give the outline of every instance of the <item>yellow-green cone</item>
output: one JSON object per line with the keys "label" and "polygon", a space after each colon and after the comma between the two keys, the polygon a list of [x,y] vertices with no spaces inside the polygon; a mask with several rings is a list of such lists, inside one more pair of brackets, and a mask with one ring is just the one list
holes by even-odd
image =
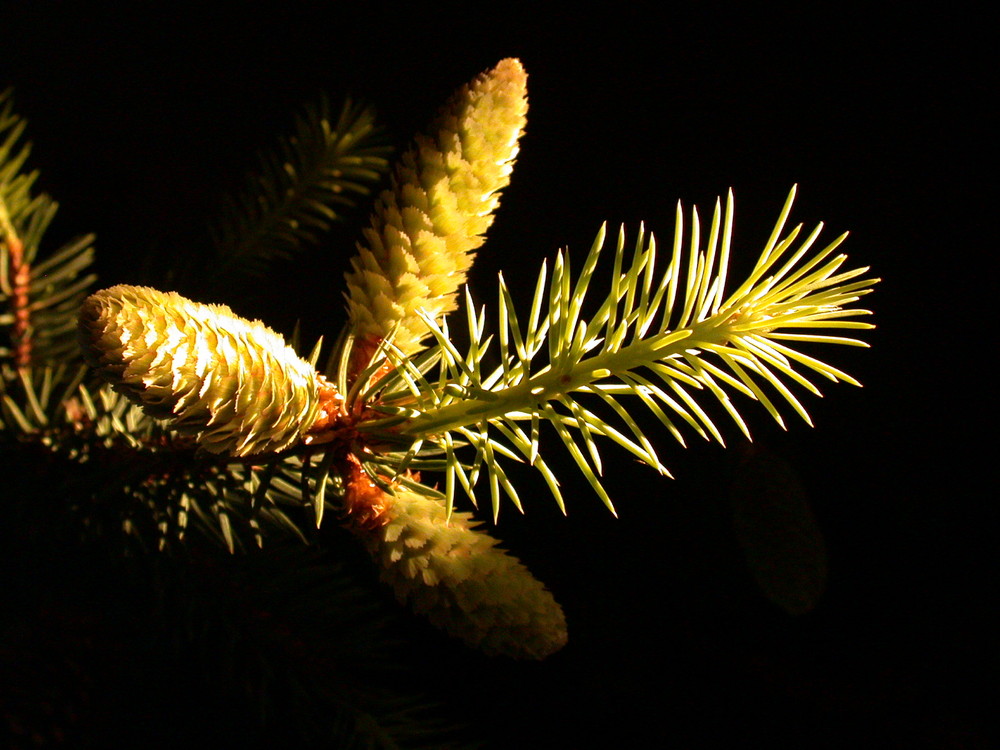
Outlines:
{"label": "yellow-green cone", "polygon": [[392,586],[399,601],[406,602],[437,626],[485,653],[540,660],[561,648],[567,641],[565,614],[550,592],[518,560],[496,546],[499,541],[473,528],[477,524],[468,513],[454,512],[447,521],[445,508],[438,502],[409,491],[398,490],[394,496],[384,498],[388,506],[382,513],[379,526],[359,532],[374,559],[382,566],[381,578]]}
{"label": "yellow-green cone", "polygon": [[398,166],[390,189],[383,192],[347,278],[349,315],[353,331],[359,340],[380,340],[397,326],[394,344],[407,355],[419,350],[428,330],[416,312],[422,309],[433,319],[455,309],[457,291],[464,282],[475,251],[482,243],[499,201],[499,191],[508,184],[527,112],[526,74],[518,59],[506,59],[459,90],[445,106],[431,130],[431,136],[420,136]]}
{"label": "yellow-green cone", "polygon": [[313,367],[298,357],[279,335],[258,321],[251,322],[235,315],[227,306],[197,304],[176,293],[163,293],[151,288],[120,285],[96,293],[84,301],[78,321],[84,357],[114,388],[136,402],[151,416],[172,420],[172,426],[181,434],[191,436],[209,452],[241,456],[281,450],[295,444],[317,418],[319,408],[317,375]]}

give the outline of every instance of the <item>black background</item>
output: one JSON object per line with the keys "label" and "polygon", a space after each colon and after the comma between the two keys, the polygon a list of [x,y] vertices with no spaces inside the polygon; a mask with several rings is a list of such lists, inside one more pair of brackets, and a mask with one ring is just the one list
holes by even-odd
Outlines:
{"label": "black background", "polygon": [[[731,185],[736,195],[736,264],[753,262],[792,183],[800,184],[793,220],[827,223],[828,238],[851,229],[846,252],[884,280],[866,303],[876,314],[870,349],[827,352],[827,358],[865,383],[824,387],[825,399],[804,398],[817,429],[790,420],[787,434],[747,406],[756,444],[794,467],[826,535],[831,565],[827,594],[813,613],[792,619],[762,598],[743,566],[727,517],[729,490],[743,440],[730,428],[731,447],[658,443],[677,480],[665,480],[609,450],[608,482],[621,518],[613,519],[563,461],[570,516],[562,518],[542,487],[525,495],[527,516],[505,507],[496,533],[556,593],[570,620],[570,644],[543,664],[508,664],[428,646],[426,669],[453,705],[499,746],[577,747],[587,740],[628,748],[651,736],[663,747],[708,747],[757,740],[836,748],[866,737],[888,747],[986,747],[991,729],[978,679],[995,674],[995,646],[987,619],[993,596],[994,501],[987,482],[992,392],[985,366],[994,341],[984,323],[996,243],[987,201],[986,56],[982,21],[955,11],[915,17],[911,9],[851,14],[833,7],[802,12],[721,9],[511,14],[501,5],[472,9],[344,11],[333,4],[282,3],[241,12],[98,8],[105,4],[0,2],[0,86],[14,85],[18,111],[28,118],[41,187],[62,203],[53,238],[97,232],[101,283],[150,282],[203,231],[220,195],[319,92],[369,100],[399,145],[425,126],[451,90],[505,56],[519,56],[529,73],[530,112],[518,164],[473,276],[473,289],[483,301],[494,300],[497,270],[526,295],[541,260],[564,246],[581,255],[602,221],[634,229],[640,220],[666,241],[678,197],[705,209]],[[308,336],[336,334],[342,323],[341,275],[353,248],[351,235],[334,233],[328,248],[280,266],[259,286],[220,300],[287,333],[300,318]]]}

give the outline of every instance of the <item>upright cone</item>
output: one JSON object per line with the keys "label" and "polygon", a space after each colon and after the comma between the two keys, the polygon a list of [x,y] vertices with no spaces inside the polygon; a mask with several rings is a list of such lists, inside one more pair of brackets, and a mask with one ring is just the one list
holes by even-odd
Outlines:
{"label": "upright cone", "polygon": [[347,278],[350,322],[359,341],[378,341],[395,329],[394,344],[406,355],[419,350],[428,330],[418,313],[421,309],[434,319],[456,308],[456,295],[493,219],[501,190],[508,185],[527,115],[526,74],[519,61],[510,57],[457,91],[445,106],[427,136],[421,136],[397,167],[390,190],[383,191]]}

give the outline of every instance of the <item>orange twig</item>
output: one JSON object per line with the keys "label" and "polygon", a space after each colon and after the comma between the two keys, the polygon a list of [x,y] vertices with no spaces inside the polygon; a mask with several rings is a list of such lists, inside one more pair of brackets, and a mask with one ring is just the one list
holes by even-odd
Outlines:
{"label": "orange twig", "polygon": [[392,504],[392,498],[371,481],[361,466],[359,460],[352,454],[347,454],[345,465],[346,492],[344,499],[344,508],[347,515],[349,528],[355,531],[370,531],[385,525],[390,519],[384,514]]}
{"label": "orange twig", "polygon": [[20,369],[31,365],[32,344],[30,334],[29,292],[30,276],[30,265],[23,260],[23,243],[16,237],[9,237],[7,242],[10,254],[10,277],[12,281],[12,305],[14,316],[12,336],[15,347],[15,363]]}
{"label": "orange twig", "polygon": [[14,359],[18,368],[30,367],[32,351],[30,332],[31,326],[29,306],[30,264],[24,260],[24,245],[8,221],[0,223],[0,228],[6,236],[4,240],[8,248],[8,277],[12,282],[10,307],[14,317],[11,337],[14,348]]}

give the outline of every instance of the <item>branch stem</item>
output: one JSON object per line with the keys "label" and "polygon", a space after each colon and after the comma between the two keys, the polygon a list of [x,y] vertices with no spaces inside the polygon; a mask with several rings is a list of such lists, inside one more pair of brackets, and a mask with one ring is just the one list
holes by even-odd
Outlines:
{"label": "branch stem", "polygon": [[11,221],[5,203],[0,199],[0,238],[8,247],[6,274],[11,283],[10,296],[10,305],[14,320],[11,335],[14,348],[14,361],[19,370],[31,366],[32,353],[29,289],[31,280],[30,265],[25,259],[24,246]]}
{"label": "branch stem", "polygon": [[707,344],[723,344],[729,334],[728,327],[717,325],[718,321],[710,319],[677,331],[668,332],[580,361],[568,368],[547,366],[527,380],[512,386],[492,391],[489,399],[465,399],[419,415],[403,425],[401,432],[409,437],[421,438],[501,417],[538,408],[543,404],[570,392],[580,390],[597,382],[674,356],[689,348]]}

